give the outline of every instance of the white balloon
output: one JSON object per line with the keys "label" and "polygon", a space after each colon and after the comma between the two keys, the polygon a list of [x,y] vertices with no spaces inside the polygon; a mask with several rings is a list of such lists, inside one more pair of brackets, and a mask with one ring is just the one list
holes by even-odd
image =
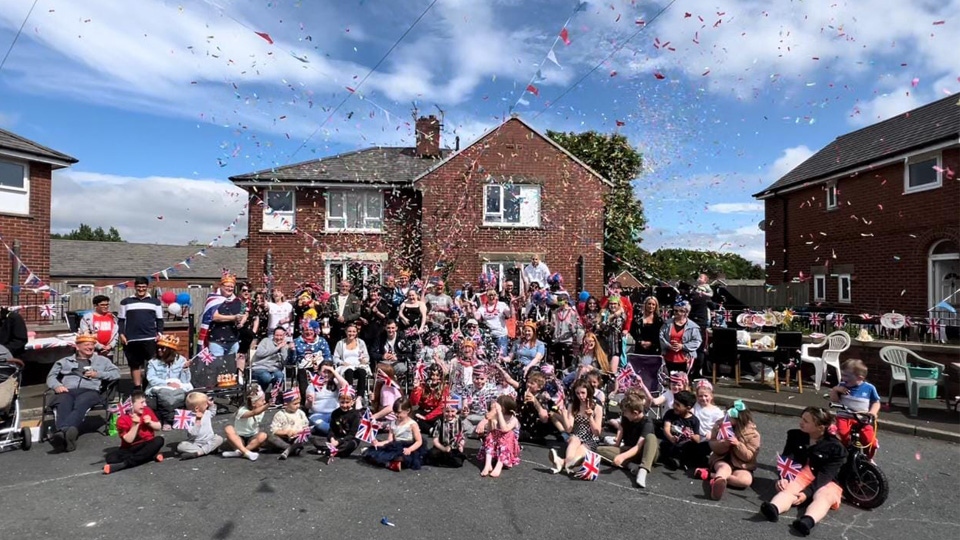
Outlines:
{"label": "white balloon", "polygon": [[167,309],[169,313],[173,316],[178,316],[181,314],[182,308],[179,303],[173,302],[168,305]]}

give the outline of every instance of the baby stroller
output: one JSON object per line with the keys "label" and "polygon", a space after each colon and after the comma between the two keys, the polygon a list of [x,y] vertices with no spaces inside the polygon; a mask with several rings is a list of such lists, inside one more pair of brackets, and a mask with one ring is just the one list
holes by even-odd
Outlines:
{"label": "baby stroller", "polygon": [[0,362],[0,452],[19,447],[24,450],[29,450],[32,445],[32,437],[31,430],[26,427],[20,427],[20,413],[19,392],[24,364],[19,360],[11,358],[4,362]]}

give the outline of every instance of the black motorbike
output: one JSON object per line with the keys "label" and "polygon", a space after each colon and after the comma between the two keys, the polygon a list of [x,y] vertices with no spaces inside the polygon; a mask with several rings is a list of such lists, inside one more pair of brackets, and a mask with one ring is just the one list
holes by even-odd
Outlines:
{"label": "black motorbike", "polygon": [[885,502],[889,494],[889,483],[885,475],[878,465],[871,460],[868,451],[868,446],[861,443],[861,431],[866,426],[874,426],[875,419],[872,414],[852,411],[841,404],[831,404],[832,408],[839,409],[835,412],[839,418],[849,418],[855,421],[852,426],[849,440],[847,444],[847,460],[839,476],[839,482],[843,490],[845,499],[855,506],[865,509],[872,509],[878,507]]}

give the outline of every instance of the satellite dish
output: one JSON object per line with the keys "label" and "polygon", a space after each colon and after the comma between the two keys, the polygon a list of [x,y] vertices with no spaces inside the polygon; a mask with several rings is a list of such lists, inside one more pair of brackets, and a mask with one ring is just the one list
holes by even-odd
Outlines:
{"label": "satellite dish", "polygon": [[762,221],[759,221],[757,227],[758,225],[759,230],[764,231],[766,231],[766,224],[765,220],[761,220]]}

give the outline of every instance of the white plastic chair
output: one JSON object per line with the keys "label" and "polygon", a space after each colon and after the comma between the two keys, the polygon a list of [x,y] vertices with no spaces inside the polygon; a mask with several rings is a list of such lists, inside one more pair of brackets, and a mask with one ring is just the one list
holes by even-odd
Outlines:
{"label": "white plastic chair", "polygon": [[[892,371],[888,393],[888,405],[892,400],[892,391],[895,384],[905,384],[909,405],[909,416],[916,416],[918,412],[920,391],[922,387],[937,386],[944,374],[945,366],[941,364],[922,358],[914,352],[906,348],[897,346],[882,347],[879,354],[882,361],[890,365]],[[919,363],[938,368],[938,378],[915,377],[910,374],[910,363]]]}
{"label": "white plastic chair", "polygon": [[[801,348],[801,361],[813,364],[815,371],[815,377],[814,382],[815,390],[819,391],[821,385],[826,379],[826,367],[832,367],[836,370],[837,380],[841,380],[840,367],[840,354],[849,349],[851,342],[849,335],[843,331],[836,331],[827,336],[823,342],[811,344],[804,344]],[[827,349],[823,352],[821,357],[815,357],[810,355],[810,350],[823,347],[827,344]]]}

